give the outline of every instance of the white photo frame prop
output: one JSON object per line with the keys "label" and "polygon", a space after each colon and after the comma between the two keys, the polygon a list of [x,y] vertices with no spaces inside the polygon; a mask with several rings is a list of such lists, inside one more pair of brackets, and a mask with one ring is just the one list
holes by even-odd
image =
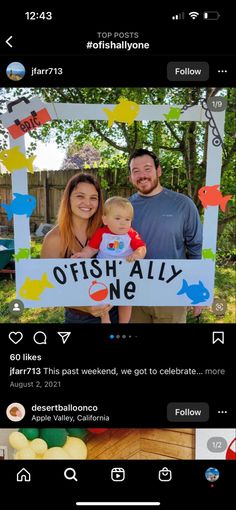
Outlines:
{"label": "white photo frame prop", "polygon": [[[140,260],[130,264],[124,260],[78,259],[21,259],[16,262],[16,297],[21,300],[26,308],[69,306],[92,306],[108,303],[115,305],[172,306],[211,305],[214,297],[215,257],[209,259],[193,260]],[[211,113],[204,98],[200,104],[194,106],[166,105],[141,105],[135,121],[165,121],[165,115],[169,113],[171,108],[182,108],[178,121],[208,122],[208,138],[206,180],[205,185],[210,186],[220,183],[222,151],[225,111]],[[92,104],[44,103],[52,120],[97,120],[108,121],[104,108],[114,109],[116,105]],[[218,205],[204,210],[203,240],[203,249],[210,249],[214,254],[216,250],[218,211]],[[22,247],[30,250],[30,235],[29,216],[14,214],[14,231],[15,253]],[[25,168],[12,173],[12,193],[28,194],[27,169]],[[21,152],[25,153],[24,135],[15,140],[10,136],[10,147],[19,146]],[[190,288],[188,293],[178,294],[182,287],[184,279]]]}

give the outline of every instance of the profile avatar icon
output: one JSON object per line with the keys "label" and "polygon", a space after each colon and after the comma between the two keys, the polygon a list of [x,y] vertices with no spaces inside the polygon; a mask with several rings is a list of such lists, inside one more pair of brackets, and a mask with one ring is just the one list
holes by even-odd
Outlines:
{"label": "profile avatar icon", "polygon": [[219,470],[216,468],[210,467],[212,468],[208,468],[205,472],[205,478],[210,482],[214,482],[218,480],[220,475]]}
{"label": "profile avatar icon", "polygon": [[9,313],[16,317],[17,317],[23,313],[24,311],[24,304],[21,300],[17,299],[14,299],[8,303],[8,307]]}
{"label": "profile avatar icon", "polygon": [[15,312],[20,312],[20,307],[18,303],[14,303],[14,305],[12,311]]}
{"label": "profile avatar icon", "polygon": [[25,72],[26,72],[25,68],[22,63],[16,62],[12,62],[7,66],[6,73],[9,79],[13,80],[14,81],[19,81],[25,76]]}
{"label": "profile avatar icon", "polygon": [[25,414],[25,409],[23,405],[19,403],[13,403],[9,405],[6,410],[6,414],[9,420],[16,422],[20,421],[24,418]]}

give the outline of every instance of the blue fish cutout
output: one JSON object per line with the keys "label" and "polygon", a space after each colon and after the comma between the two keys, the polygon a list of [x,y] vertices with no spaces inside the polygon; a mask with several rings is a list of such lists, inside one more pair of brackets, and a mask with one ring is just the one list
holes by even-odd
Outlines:
{"label": "blue fish cutout", "polygon": [[189,297],[188,298],[192,300],[191,304],[195,305],[196,304],[201,303],[207,300],[210,296],[210,294],[208,290],[199,279],[199,284],[188,285],[187,281],[183,279],[182,287],[177,293],[177,295],[185,294]]}
{"label": "blue fish cutout", "polygon": [[7,220],[11,220],[14,214],[22,215],[26,215],[27,217],[31,216],[32,213],[36,206],[36,199],[34,196],[26,194],[15,193],[14,192],[13,197],[15,197],[10,204],[1,204],[1,207],[4,208],[7,214]]}

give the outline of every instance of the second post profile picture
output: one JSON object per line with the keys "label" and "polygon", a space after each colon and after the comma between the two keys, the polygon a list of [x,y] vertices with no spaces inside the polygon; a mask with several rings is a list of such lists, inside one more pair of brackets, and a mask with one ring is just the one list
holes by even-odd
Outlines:
{"label": "second post profile picture", "polygon": [[12,62],[7,66],[6,71],[8,78],[14,81],[20,81],[25,75],[26,70],[25,69],[24,65],[18,62]]}
{"label": "second post profile picture", "polygon": [[25,414],[25,409],[23,405],[19,403],[13,403],[9,405],[6,410],[6,414],[9,420],[16,422],[20,421],[24,418]]}

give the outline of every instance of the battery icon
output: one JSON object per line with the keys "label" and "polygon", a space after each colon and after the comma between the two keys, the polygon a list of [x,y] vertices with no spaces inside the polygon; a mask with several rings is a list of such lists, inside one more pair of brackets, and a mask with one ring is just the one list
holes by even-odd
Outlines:
{"label": "battery icon", "polygon": [[206,20],[218,20],[220,16],[219,12],[215,11],[205,11],[203,14],[203,19]]}

